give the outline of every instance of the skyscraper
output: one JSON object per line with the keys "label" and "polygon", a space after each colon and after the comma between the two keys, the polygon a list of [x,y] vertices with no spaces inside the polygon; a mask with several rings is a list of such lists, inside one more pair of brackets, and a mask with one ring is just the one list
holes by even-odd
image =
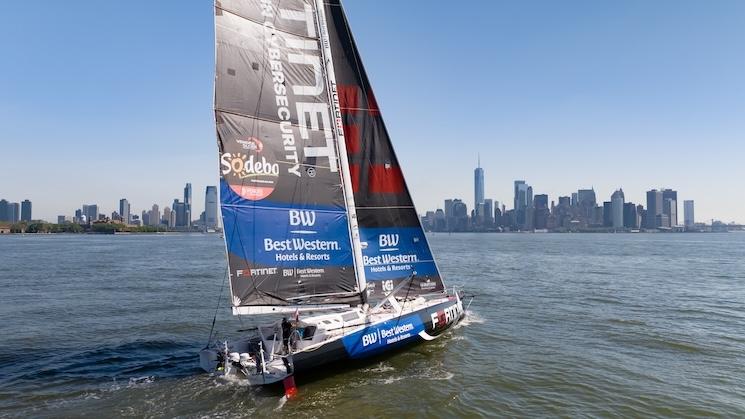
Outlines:
{"label": "skyscraper", "polygon": [[0,221],[8,221],[9,219],[8,215],[9,207],[9,203],[7,200],[3,199],[1,200],[0,201]]}
{"label": "skyscraper", "polygon": [[[595,217],[594,211],[597,204],[596,195],[593,187],[590,189],[582,189],[578,190],[577,195],[577,205],[580,209],[582,215],[588,223],[591,223]],[[595,221],[602,222],[602,218]]]}
{"label": "skyscraper", "polygon": [[149,225],[151,226],[155,226],[157,227],[160,223],[160,217],[161,219],[159,207],[157,204],[153,204],[151,210],[148,215]]}
{"label": "skyscraper", "polygon": [[32,204],[30,200],[26,199],[27,200],[22,201],[21,206],[21,218],[20,216],[21,221],[31,221],[32,219]]}
{"label": "skyscraper", "polygon": [[82,213],[86,218],[87,223],[92,223],[98,220],[99,213],[97,204],[91,204],[85,205],[85,203],[82,207]]}
{"label": "skyscraper", "polygon": [[654,229],[660,226],[658,223],[658,216],[662,214],[662,207],[663,203],[662,192],[654,189],[647,192],[647,201],[646,216],[647,224],[645,227],[650,229]]}
{"label": "skyscraper", "polygon": [[186,220],[184,225],[187,227],[191,227],[192,207],[192,187],[191,183],[186,183],[184,190],[184,196],[185,216]]}
{"label": "skyscraper", "polygon": [[480,165],[480,157],[479,155],[478,163],[478,167],[474,171],[474,209],[476,209],[479,216],[484,214],[479,214],[479,206],[484,200],[484,172]]}
{"label": "skyscraper", "polygon": [[130,209],[130,205],[128,201],[129,200],[122,198],[124,199],[120,199],[119,204],[119,213],[121,217],[124,224],[130,224],[131,222]]}
{"label": "skyscraper", "polygon": [[216,186],[207,186],[205,193],[205,229],[216,229],[218,226],[218,211],[217,194],[217,190]]}
{"label": "skyscraper", "polygon": [[484,211],[482,215],[486,224],[489,226],[493,224],[494,218],[494,201],[491,199],[484,199],[483,205]]}
{"label": "skyscraper", "polygon": [[[677,191],[670,189],[662,189],[663,209],[663,213],[669,217],[670,222],[670,226],[675,226],[678,224],[677,211]],[[670,200],[666,205],[665,201]]]}
{"label": "skyscraper", "polygon": [[172,227],[170,222],[171,218],[171,213],[172,213],[171,209],[167,206],[166,206],[163,211],[162,222],[165,226],[170,227],[168,228]]}
{"label": "skyscraper", "polygon": [[172,212],[175,213],[175,227],[182,227],[186,226],[186,222],[187,218],[186,213],[186,207],[185,203],[181,202],[177,199],[175,199],[172,205]]}
{"label": "skyscraper", "polygon": [[625,198],[622,188],[613,193],[611,197],[612,209],[612,227],[616,229],[622,229],[624,226],[624,204]]}
{"label": "skyscraper", "polygon": [[532,228],[533,220],[533,212],[530,210],[533,206],[533,192],[532,187],[527,184],[524,180],[514,180],[514,202],[515,226],[519,229],[528,230]]}
{"label": "skyscraper", "polygon": [[19,221],[20,213],[20,204],[18,203],[9,203],[8,206],[8,217],[7,221],[8,221],[12,223],[16,223]]}
{"label": "skyscraper", "polygon": [[684,200],[683,205],[684,203],[684,224],[686,228],[690,228],[694,227],[695,222],[694,211],[694,200]]}
{"label": "skyscraper", "polygon": [[527,207],[527,190],[528,186],[524,180],[514,180],[514,208],[516,211]]}
{"label": "skyscraper", "polygon": [[548,195],[544,194],[539,194],[534,196],[533,211],[534,209],[533,218],[533,227],[536,229],[542,230],[547,228],[548,218],[550,213],[548,205]]}
{"label": "skyscraper", "polygon": [[638,222],[638,215],[637,208],[634,203],[624,203],[623,209],[624,227],[631,229],[636,229],[639,227]]}
{"label": "skyscraper", "polygon": [[612,201],[604,201],[602,208],[602,225],[605,227],[613,227],[613,221],[612,214],[613,216]]}
{"label": "skyscraper", "polygon": [[673,227],[677,225],[677,203],[675,199],[669,198],[663,198],[663,214],[667,222],[661,226],[666,227]]}

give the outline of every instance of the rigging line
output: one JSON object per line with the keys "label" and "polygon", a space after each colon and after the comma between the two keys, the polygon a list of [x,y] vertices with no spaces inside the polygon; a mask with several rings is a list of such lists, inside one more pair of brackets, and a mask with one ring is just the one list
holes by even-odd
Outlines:
{"label": "rigging line", "polygon": [[207,349],[212,339],[213,334],[220,303],[225,285],[227,281],[228,273],[228,267],[226,266],[225,272],[223,276],[223,281],[220,290],[219,296],[215,310],[210,331],[208,340],[204,348]]}
{"label": "rigging line", "polygon": [[[396,328],[399,324],[406,304],[407,303],[409,294],[411,290],[413,281],[415,274],[415,272],[410,273],[412,274],[404,281],[411,281],[407,286],[407,292],[402,305],[401,307],[401,311],[399,312],[399,316],[397,317]],[[395,300],[395,295],[393,297]]]}

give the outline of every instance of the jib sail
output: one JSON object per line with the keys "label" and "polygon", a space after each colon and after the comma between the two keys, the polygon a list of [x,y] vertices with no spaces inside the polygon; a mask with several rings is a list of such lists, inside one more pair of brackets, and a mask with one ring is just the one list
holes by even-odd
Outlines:
{"label": "jib sail", "polygon": [[359,224],[368,294],[373,298],[384,296],[404,280],[411,280],[411,286],[405,291],[414,294],[438,293],[444,291],[443,283],[418,217],[363,65],[339,0],[326,0],[325,5],[325,17],[329,35],[342,118],[357,217]]}
{"label": "jib sail", "polygon": [[345,161],[340,160],[320,37],[315,3],[311,0],[222,0],[215,3],[216,49],[215,109],[221,180],[221,203],[234,313],[262,313],[294,310],[299,307],[318,308],[360,303],[362,291],[355,274],[355,259],[349,213],[345,199],[342,177]]}

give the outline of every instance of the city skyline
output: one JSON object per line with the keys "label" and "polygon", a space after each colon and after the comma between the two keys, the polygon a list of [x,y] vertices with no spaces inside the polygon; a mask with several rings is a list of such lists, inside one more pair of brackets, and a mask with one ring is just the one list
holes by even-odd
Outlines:
{"label": "city skyline", "polygon": [[[744,153],[745,47],[739,40],[745,37],[745,2],[700,3],[540,4],[484,2],[473,8],[422,7],[415,3],[346,1],[345,6],[391,138],[418,210],[439,206],[443,195],[461,195],[469,205],[473,156],[480,152],[485,175],[485,197],[510,197],[514,179],[527,179],[551,197],[566,193],[570,185],[587,185],[604,197],[623,186],[627,201],[643,202],[648,188],[673,187],[683,196],[696,196],[696,218],[745,223],[745,197],[738,193],[745,170],[737,158]],[[218,177],[212,106],[214,69],[212,5],[130,2],[123,4],[83,2],[8,4],[0,19],[0,50],[11,65],[0,68],[0,138],[4,159],[5,176],[0,177],[0,195],[14,202],[30,199],[35,217],[53,221],[61,210],[96,201],[108,209],[124,195],[133,203],[160,203],[189,178],[195,185],[215,185]],[[34,15],[38,30],[30,31],[18,15]],[[469,63],[466,70],[442,65],[443,61]],[[117,21],[99,20],[100,15],[118,15]],[[193,206],[203,207],[203,197],[196,195]],[[441,30],[445,20],[453,30]]]}
{"label": "city skyline", "polygon": [[[730,228],[743,229],[743,225],[728,223],[713,219],[707,224],[707,220],[696,220],[694,213],[695,203],[693,199],[684,199],[681,204],[677,191],[670,188],[653,189],[646,191],[646,201],[642,203],[627,201],[622,187],[615,190],[605,202],[592,187],[578,190],[549,199],[548,193],[534,193],[534,188],[524,180],[513,180],[512,208],[484,196],[484,171],[478,157],[473,180],[473,190],[474,204],[470,211],[466,203],[459,197],[445,198],[443,206],[432,207],[420,213],[420,221],[425,231],[440,232],[503,232],[516,231],[539,232],[656,232],[660,231],[683,232],[726,231]],[[680,210],[682,204],[682,216]]]}

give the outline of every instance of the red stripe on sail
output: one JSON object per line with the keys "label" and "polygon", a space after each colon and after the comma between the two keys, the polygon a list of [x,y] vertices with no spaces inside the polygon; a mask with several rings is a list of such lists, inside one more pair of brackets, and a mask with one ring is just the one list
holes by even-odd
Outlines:
{"label": "red stripe on sail", "polygon": [[359,106],[358,103],[358,94],[359,88],[355,85],[338,85],[337,87],[341,111],[345,113],[352,113],[356,112]]}
{"label": "red stripe on sail", "polygon": [[355,154],[359,152],[361,147],[360,140],[359,131],[359,127],[355,125],[343,125],[346,148],[349,154]]}
{"label": "red stripe on sail", "polygon": [[353,191],[353,192],[357,192],[359,188],[360,176],[360,166],[357,164],[351,164],[349,168],[350,168],[350,175],[352,183]]}
{"label": "red stripe on sail", "polygon": [[368,89],[367,95],[368,107],[368,111],[370,115],[374,116],[378,116],[380,115],[380,111],[377,104],[374,94],[371,89]]}
{"label": "red stripe on sail", "polygon": [[404,190],[404,184],[402,172],[399,167],[395,167],[388,165],[374,164],[370,166],[368,182],[370,192],[375,193],[402,193]]}

